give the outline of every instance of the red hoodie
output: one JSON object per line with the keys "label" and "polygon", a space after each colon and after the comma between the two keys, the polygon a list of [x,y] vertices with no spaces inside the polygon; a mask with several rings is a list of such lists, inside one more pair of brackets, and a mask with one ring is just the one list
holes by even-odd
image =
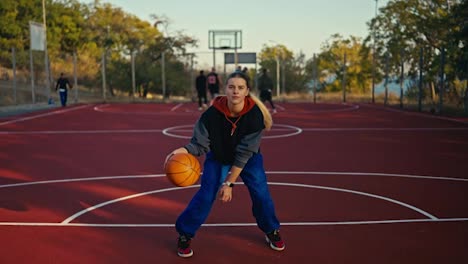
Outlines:
{"label": "red hoodie", "polygon": [[219,111],[223,113],[224,113],[226,119],[231,123],[232,127],[231,132],[231,136],[233,135],[235,130],[237,127],[237,123],[244,114],[245,114],[252,109],[255,105],[255,103],[253,99],[248,96],[246,96],[244,102],[244,106],[242,110],[239,114],[237,118],[234,122],[229,118],[231,114],[231,112],[228,107],[228,101],[226,96],[219,96],[215,98],[213,102],[213,106]]}

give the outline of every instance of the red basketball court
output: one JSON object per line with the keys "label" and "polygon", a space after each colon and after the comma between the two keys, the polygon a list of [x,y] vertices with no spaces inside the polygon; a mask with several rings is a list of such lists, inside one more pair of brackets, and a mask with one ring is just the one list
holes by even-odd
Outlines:
{"label": "red basketball court", "polygon": [[251,214],[249,194],[240,183],[234,190],[233,202],[226,204],[216,202],[212,213],[193,241],[194,256],[187,260],[177,256],[174,222],[199,186],[180,188],[172,186],[163,174],[163,161],[170,151],[187,143],[194,123],[200,114],[195,103],[168,104],[114,104],[80,105],[0,119],[0,263],[322,263],[468,263],[468,161],[468,125],[466,120],[456,120],[370,105],[340,104],[279,103],[279,112],[275,114],[273,130],[265,134],[262,145],[270,188],[282,226],[281,231],[286,243],[285,252],[275,252],[268,247]]}

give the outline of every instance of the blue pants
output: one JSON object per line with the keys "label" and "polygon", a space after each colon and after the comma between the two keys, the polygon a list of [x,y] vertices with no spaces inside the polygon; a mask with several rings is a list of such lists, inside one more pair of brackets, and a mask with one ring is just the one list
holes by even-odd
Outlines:
{"label": "blue pants", "polygon": [[62,106],[66,106],[67,98],[67,90],[63,91],[61,91],[59,92],[60,96],[61,104]]}
{"label": "blue pants", "polygon": [[[179,234],[194,237],[196,232],[205,221],[217,196],[219,188],[226,178],[231,165],[223,165],[213,159],[213,155],[208,153],[205,160],[203,174],[201,180],[201,187],[192,199],[187,207],[178,218],[176,222],[176,229]],[[258,226],[264,233],[268,233],[280,228],[280,224],[276,216],[273,202],[271,198],[263,165],[263,156],[259,153],[252,156],[242,171],[240,175],[250,194],[252,202],[252,211]]]}

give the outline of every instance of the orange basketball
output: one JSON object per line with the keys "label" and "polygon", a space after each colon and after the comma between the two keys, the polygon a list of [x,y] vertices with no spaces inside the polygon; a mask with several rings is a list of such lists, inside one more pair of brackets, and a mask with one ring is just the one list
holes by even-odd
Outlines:
{"label": "orange basketball", "polygon": [[167,161],[164,167],[166,175],[170,182],[177,186],[182,187],[189,186],[194,184],[198,181],[200,176],[201,168],[200,164],[196,157],[190,154],[186,153],[178,153],[171,156]]}

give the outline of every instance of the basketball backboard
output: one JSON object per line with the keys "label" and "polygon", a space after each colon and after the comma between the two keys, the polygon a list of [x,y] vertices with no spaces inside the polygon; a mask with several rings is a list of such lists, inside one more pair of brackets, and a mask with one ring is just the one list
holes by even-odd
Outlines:
{"label": "basketball backboard", "polygon": [[209,49],[241,49],[242,47],[242,31],[240,30],[209,30]]}

